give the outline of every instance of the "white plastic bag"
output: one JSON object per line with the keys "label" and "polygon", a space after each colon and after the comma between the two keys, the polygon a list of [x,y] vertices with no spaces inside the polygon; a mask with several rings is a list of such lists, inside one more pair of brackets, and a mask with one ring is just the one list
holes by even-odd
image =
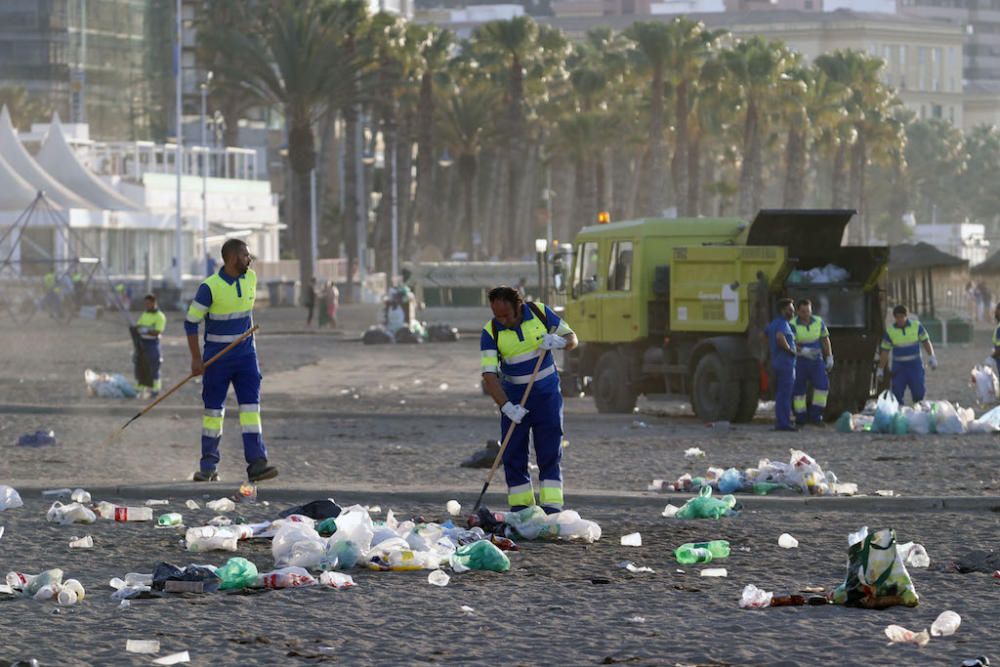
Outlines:
{"label": "white plastic bag", "polygon": [[272,539],[272,554],[276,568],[293,567],[299,567],[303,568],[318,567],[324,560],[327,547],[327,541],[321,537],[311,526],[303,523],[286,523],[279,528]]}
{"label": "white plastic bag", "polygon": [[872,430],[881,433],[892,433],[892,428],[893,418],[899,411],[899,404],[896,398],[891,392],[887,390],[880,395],[876,404],[876,409],[873,423]]}
{"label": "white plastic bag", "polygon": [[911,408],[908,406],[902,408],[901,412],[907,424],[907,431],[911,433],[925,435],[931,433],[931,414],[927,411],[919,404]]}
{"label": "white plastic bag", "polygon": [[975,386],[977,402],[981,405],[987,405],[996,403],[1000,394],[1000,382],[992,365],[977,365],[971,370],[972,382]]}
{"label": "white plastic bag", "polygon": [[966,423],[962,418],[967,416],[966,414],[960,415],[958,410],[949,401],[936,401],[933,406],[933,410],[935,426],[935,432],[941,434],[961,434],[966,432],[967,428]]}
{"label": "white plastic bag", "polygon": [[5,485],[0,485],[0,511],[22,507],[23,506],[23,502],[17,491],[13,487]]}

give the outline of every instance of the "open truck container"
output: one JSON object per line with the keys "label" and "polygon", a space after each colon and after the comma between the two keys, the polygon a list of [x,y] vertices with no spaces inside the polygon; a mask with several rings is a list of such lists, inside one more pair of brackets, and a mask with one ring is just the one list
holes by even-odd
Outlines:
{"label": "open truck container", "polygon": [[[665,393],[689,398],[697,416],[705,420],[750,421],[760,399],[772,396],[764,331],[774,314],[777,299],[810,297],[816,313],[827,322],[836,359],[826,417],[833,417],[845,410],[858,410],[873,393],[873,364],[883,329],[884,293],[881,286],[888,261],[888,248],[841,246],[844,231],[854,210],[762,210],[749,225],[737,219],[648,219],[588,227],[577,236],[565,315],[581,337],[581,346],[565,356],[563,380],[567,393],[590,391],[601,412],[630,412],[639,394]],[[848,280],[834,283],[810,283],[803,278],[804,272],[831,264],[847,270]]]}

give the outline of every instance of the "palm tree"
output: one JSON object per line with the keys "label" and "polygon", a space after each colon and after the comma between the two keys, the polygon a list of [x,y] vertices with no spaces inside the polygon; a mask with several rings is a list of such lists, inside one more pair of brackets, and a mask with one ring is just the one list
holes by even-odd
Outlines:
{"label": "palm tree", "polygon": [[27,127],[33,122],[47,122],[52,114],[51,109],[36,97],[29,95],[25,88],[18,86],[1,86],[0,91],[0,107],[6,106],[11,116],[12,123],[16,127]]}
{"label": "palm tree", "polygon": [[743,102],[743,145],[740,184],[739,213],[744,216],[754,215],[761,206],[763,186],[762,140],[766,129],[763,109],[769,95],[773,93],[781,76],[785,71],[790,55],[784,45],[755,36],[745,40],[739,41],[730,49],[722,53],[722,59],[742,94]]}
{"label": "palm tree", "polygon": [[457,215],[452,228],[447,230],[445,241],[445,257],[450,256],[455,247],[468,247],[471,258],[478,259],[479,248],[476,240],[481,238],[481,229],[477,222],[476,182],[481,149],[495,136],[495,109],[499,99],[496,89],[481,80],[469,79],[453,87],[438,105],[438,124],[442,142],[457,158],[457,166],[461,181],[464,212],[460,225]]}
{"label": "palm tree", "polygon": [[[309,174],[316,167],[315,125],[322,115],[331,109],[331,100],[342,100],[336,107],[342,107],[357,92],[361,69],[358,59],[345,51],[345,36],[356,30],[357,24],[365,15],[357,0],[343,0],[334,4],[323,0],[273,0],[266,4],[238,3],[240,19],[217,35],[221,48],[231,54],[231,60],[221,67],[223,74],[283,113],[288,131],[288,155],[293,175],[292,197],[294,216],[291,227],[302,283],[307,284],[313,276],[309,227]],[[239,28],[244,25],[254,26],[250,31]]]}
{"label": "palm tree", "polygon": [[635,54],[637,69],[648,77],[649,84],[648,162],[650,167],[642,173],[642,215],[658,215],[666,206],[665,188],[666,182],[664,128],[664,104],[667,67],[671,52],[672,39],[670,27],[666,24],[655,22],[636,22],[624,32],[636,45]]}

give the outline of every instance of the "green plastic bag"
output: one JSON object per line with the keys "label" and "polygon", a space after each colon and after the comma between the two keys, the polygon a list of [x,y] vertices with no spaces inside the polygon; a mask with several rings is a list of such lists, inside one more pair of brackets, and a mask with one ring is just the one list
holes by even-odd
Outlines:
{"label": "green plastic bag", "polygon": [[725,495],[720,499],[712,498],[712,488],[708,486],[703,486],[700,491],[698,496],[688,500],[675,516],[680,519],[694,519],[709,518],[718,519],[732,513],[732,509],[736,504],[735,496]]}
{"label": "green plastic bag", "polygon": [[859,539],[849,546],[846,580],[828,595],[830,601],[837,604],[875,609],[880,609],[898,605],[913,607],[918,605],[919,599],[909,575],[897,549],[895,532],[891,529],[883,529],[867,535],[867,527],[857,534]]}
{"label": "green plastic bag", "polygon": [[840,433],[848,433],[853,432],[853,415],[849,412],[845,411],[837,420],[835,424],[835,430]]}
{"label": "green plastic bag", "polygon": [[331,516],[320,521],[315,528],[318,534],[323,537],[328,537],[337,532],[337,525],[335,519]]}
{"label": "green plastic bag", "polygon": [[507,556],[497,547],[488,540],[480,540],[461,547],[450,556],[450,564],[455,572],[464,572],[470,570],[485,570],[497,572],[507,572],[510,568],[510,562]]}
{"label": "green plastic bag", "polygon": [[896,413],[892,418],[892,427],[891,432],[896,435],[904,435],[908,433],[908,426],[905,418],[902,413]]}
{"label": "green plastic bag", "polygon": [[216,574],[221,579],[220,590],[235,589],[241,589],[252,585],[257,581],[258,575],[258,569],[253,563],[242,557],[233,557],[217,570]]}

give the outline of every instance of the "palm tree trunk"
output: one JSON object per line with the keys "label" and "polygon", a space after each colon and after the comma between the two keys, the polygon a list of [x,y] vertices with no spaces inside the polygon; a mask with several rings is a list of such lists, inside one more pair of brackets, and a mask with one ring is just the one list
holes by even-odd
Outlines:
{"label": "palm tree trunk", "polygon": [[507,200],[506,211],[508,218],[503,222],[507,232],[503,236],[505,243],[503,257],[518,256],[517,221],[509,218],[516,215],[520,197],[520,176],[522,172],[519,162],[523,157],[523,127],[522,108],[524,93],[524,73],[519,57],[515,54],[512,59],[509,80],[509,104],[508,113],[509,151],[507,157]]}
{"label": "palm tree trunk", "polygon": [[510,165],[509,160],[501,151],[497,151],[494,156],[494,162],[493,166],[494,176],[490,181],[490,190],[488,198],[492,203],[487,207],[483,217],[488,220],[488,235],[489,241],[484,248],[486,257],[506,258],[505,249],[505,227],[508,220],[507,207],[508,203],[507,196],[509,189],[508,183],[510,176],[509,169]]}
{"label": "palm tree trunk", "polygon": [[350,300],[354,293],[354,278],[358,260],[357,253],[357,234],[359,214],[359,203],[357,194],[359,177],[357,168],[358,164],[357,154],[360,149],[357,141],[358,131],[358,120],[356,108],[352,105],[348,105],[343,111],[345,134],[344,163],[342,167],[344,171],[344,183],[345,191],[344,195],[345,209],[342,213],[342,219],[345,226],[344,234],[347,256],[347,290],[346,299]]}
{"label": "palm tree trunk", "polygon": [[300,280],[303,285],[309,284],[314,275],[312,260],[310,226],[310,173],[316,165],[315,141],[311,125],[303,114],[292,113],[288,141],[289,160],[293,173],[293,210],[292,229],[293,243],[300,268]]}
{"label": "palm tree trunk", "polygon": [[806,145],[805,136],[801,128],[791,127],[788,132],[786,144],[786,174],[783,197],[783,207],[791,209],[803,208],[805,199]]}
{"label": "palm tree trunk", "polygon": [[464,210],[463,217],[455,216],[455,224],[452,229],[447,242],[449,248],[448,257],[456,249],[467,249],[470,259],[476,260],[474,240],[476,232],[476,191],[477,161],[475,155],[464,155],[459,158],[462,186],[462,197]]}
{"label": "palm tree trunk", "polygon": [[866,147],[863,127],[857,127],[857,137],[851,152],[849,178],[849,206],[853,207],[858,211],[858,215],[851,225],[852,230],[849,234],[852,243],[860,245],[865,243],[867,239],[867,232],[864,215],[863,200],[864,177],[866,157]]}
{"label": "palm tree trunk", "polygon": [[693,133],[687,149],[687,181],[685,215],[696,216],[701,213],[700,203],[701,199],[701,147],[702,133],[700,130]]}
{"label": "palm tree trunk", "polygon": [[688,193],[688,180],[689,176],[688,153],[689,149],[688,124],[689,111],[687,82],[682,80],[675,90],[675,147],[672,165],[672,171],[674,190],[674,200],[678,205],[679,213],[684,216],[692,215]]}
{"label": "palm tree trunk", "polygon": [[[708,187],[701,187],[698,204],[699,211],[703,213],[710,213],[712,210],[712,192],[716,179],[716,173],[717,159],[712,153],[711,145],[706,152],[708,158],[704,164],[704,170],[703,174],[699,175],[699,180],[703,180]],[[699,139],[699,145],[702,140]]]}
{"label": "palm tree trunk", "polygon": [[416,167],[416,189],[414,210],[415,224],[421,236],[430,238],[433,203],[433,180],[435,161],[433,141],[434,117],[434,105],[432,75],[430,71],[425,71],[422,77],[417,110],[418,116],[416,138],[418,149]]}
{"label": "palm tree trunk", "polygon": [[760,148],[757,105],[755,100],[752,96],[747,99],[747,108],[744,126],[744,145],[740,175],[739,215],[744,216],[749,216],[753,214],[754,202],[754,188],[755,176],[754,172]]}
{"label": "palm tree trunk", "polygon": [[846,153],[847,149],[845,141],[841,139],[837,144],[834,155],[832,170],[832,208],[844,208],[846,204],[845,199],[845,180],[846,176],[845,163],[847,158]]}
{"label": "palm tree trunk", "polygon": [[398,137],[394,163],[396,174],[398,205],[399,242],[400,263],[410,258],[414,230],[412,186],[413,142],[412,133],[414,117],[412,113],[406,113],[403,117]]}
{"label": "palm tree trunk", "polygon": [[643,200],[640,206],[641,215],[660,216],[667,202],[663,192],[666,186],[665,171],[665,148],[663,139],[664,87],[664,76],[661,68],[655,68],[653,74],[650,105],[650,121],[648,142],[649,150],[649,169],[644,171],[643,188]]}
{"label": "palm tree trunk", "polygon": [[552,183],[552,188],[556,194],[552,201],[553,225],[554,238],[559,239],[565,242],[573,240],[569,231],[574,212],[574,198],[572,194],[575,186],[573,166],[562,160],[558,160],[553,164]]}

